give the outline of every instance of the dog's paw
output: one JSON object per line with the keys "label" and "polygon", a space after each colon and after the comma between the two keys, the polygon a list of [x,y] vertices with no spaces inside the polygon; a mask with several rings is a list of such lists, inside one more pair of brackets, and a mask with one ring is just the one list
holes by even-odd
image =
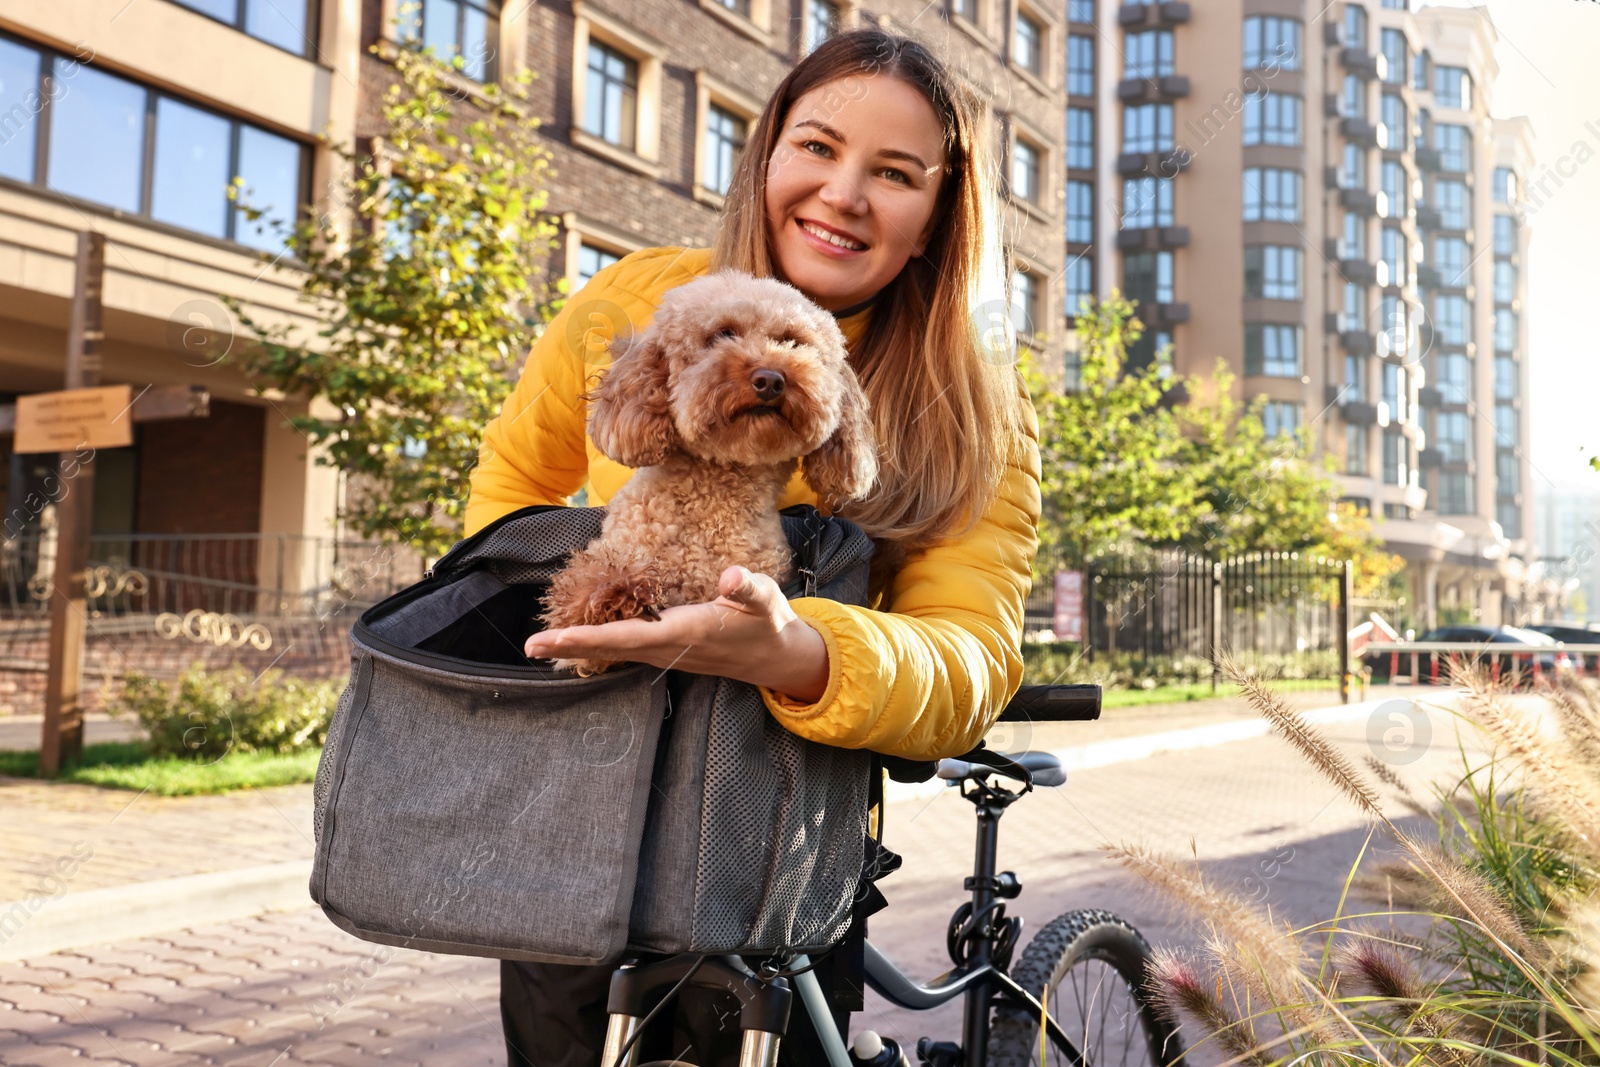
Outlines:
{"label": "dog's paw", "polygon": [[573,671],[581,678],[591,677],[602,673],[617,664],[611,661],[578,659],[556,659],[551,661],[554,669],[561,671]]}
{"label": "dog's paw", "polygon": [[591,592],[588,598],[585,612],[591,625],[641,618],[653,621],[659,620],[666,600],[663,584],[655,568],[648,567],[641,570],[615,572],[604,577]]}

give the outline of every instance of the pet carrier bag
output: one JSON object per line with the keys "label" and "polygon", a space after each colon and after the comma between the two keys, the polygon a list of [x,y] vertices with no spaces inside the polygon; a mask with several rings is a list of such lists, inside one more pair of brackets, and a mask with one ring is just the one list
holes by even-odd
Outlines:
{"label": "pet carrier bag", "polygon": [[[583,679],[522,655],[549,582],[570,554],[600,534],[604,509],[537,506],[516,511],[457,544],[421,581],[364,612],[352,630],[352,674],[334,716],[316,776],[312,897],[338,927],[366,940],[439,952],[560,963],[611,963],[627,951],[732,953],[821,948],[844,935],[860,878],[867,830],[870,754],[807,742],[780,727],[750,684],[634,664]],[[781,512],[800,575],[784,592],[864,604],[872,542],[858,527],[801,505]]]}

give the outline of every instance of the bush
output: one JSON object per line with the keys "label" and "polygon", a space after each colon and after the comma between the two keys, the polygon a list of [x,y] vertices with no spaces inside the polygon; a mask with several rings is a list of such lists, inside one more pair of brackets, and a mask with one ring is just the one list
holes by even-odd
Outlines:
{"label": "bush", "polygon": [[108,709],[114,715],[133,715],[148,733],[151,755],[213,760],[232,752],[288,753],[321,747],[344,680],[301,680],[271,669],[258,677],[238,664],[224,671],[209,671],[197,662],[181,674],[174,686],[140,673],[125,677],[122,689]]}
{"label": "bush", "polygon": [[[1212,665],[1207,658],[1192,656],[1170,657],[1148,657],[1132,652],[1096,653],[1092,660],[1084,656],[1081,644],[1070,642],[1025,642],[1022,647],[1025,664],[1024,684],[1098,683],[1107,689],[1150,689],[1162,686],[1209,683],[1212,678]],[[1333,650],[1292,654],[1253,654],[1245,658],[1245,672],[1252,678],[1271,681],[1337,678],[1337,655]]]}

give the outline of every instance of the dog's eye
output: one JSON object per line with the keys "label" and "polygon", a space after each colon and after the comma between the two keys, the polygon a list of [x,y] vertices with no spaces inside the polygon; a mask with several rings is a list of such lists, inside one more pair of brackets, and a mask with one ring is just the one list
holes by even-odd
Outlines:
{"label": "dog's eye", "polygon": [[790,332],[786,332],[778,338],[779,343],[797,346],[803,346],[805,342],[804,338],[797,334]]}
{"label": "dog's eye", "polygon": [[733,339],[738,336],[737,331],[731,327],[725,327],[712,334],[706,341],[707,346],[723,340]]}

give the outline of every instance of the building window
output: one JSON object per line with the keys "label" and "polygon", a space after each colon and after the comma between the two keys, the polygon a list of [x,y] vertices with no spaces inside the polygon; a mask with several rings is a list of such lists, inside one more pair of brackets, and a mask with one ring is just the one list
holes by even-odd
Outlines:
{"label": "building window", "polygon": [[1440,213],[1442,228],[1450,230],[1464,231],[1470,228],[1471,212],[1471,201],[1470,192],[1463,181],[1447,179],[1434,179],[1434,205]]}
{"label": "building window", "polygon": [[1404,85],[1407,79],[1409,53],[1405,34],[1400,29],[1384,28],[1381,32],[1381,51],[1386,60],[1383,80],[1389,84]]}
{"label": "building window", "polygon": [[1510,205],[1515,202],[1517,195],[1517,185],[1515,172],[1510,168],[1498,167],[1493,171],[1492,186],[1492,192],[1494,203]]}
{"label": "building window", "polygon": [[1472,87],[1471,76],[1465,68],[1446,66],[1436,66],[1433,73],[1433,86],[1435,105],[1460,109],[1472,109]]}
{"label": "building window", "polygon": [[591,40],[589,44],[583,127],[585,131],[610,143],[632,151],[637,146],[637,124],[639,65],[636,60],[599,41]]}
{"label": "building window", "polygon": [[1395,93],[1384,93],[1381,100],[1382,147],[1395,150],[1403,150],[1409,129],[1409,123],[1406,109],[1403,99]]}
{"label": "building window", "polygon": [[1521,537],[1521,521],[1520,510],[1514,501],[1498,501],[1496,507],[1497,521],[1501,527],[1503,533],[1507,538],[1516,539]]}
{"label": "building window", "polygon": [[1439,152],[1441,169],[1459,173],[1466,173],[1470,171],[1472,162],[1471,147],[1471,132],[1466,126],[1444,123],[1439,123],[1434,126],[1434,146]]}
{"label": "building window", "polygon": [[622,257],[610,251],[584,242],[579,245],[577,260],[577,273],[578,289],[587,284],[598,272],[611,265],[620,261]]}
{"label": "building window", "polygon": [[1437,337],[1444,344],[1465,345],[1472,340],[1470,305],[1464,296],[1440,294],[1434,298],[1434,326]]}
{"label": "building window", "polygon": [[1397,422],[1405,419],[1408,406],[1405,385],[1405,373],[1403,368],[1394,364],[1385,362],[1381,366],[1381,400],[1388,408],[1392,419]]}
{"label": "building window", "polygon": [[1389,485],[1405,485],[1409,477],[1408,464],[1409,443],[1397,430],[1386,430],[1383,434],[1383,483]]}
{"label": "building window", "polygon": [[1470,477],[1464,472],[1439,472],[1439,499],[1438,510],[1441,514],[1452,515],[1470,514],[1473,510],[1470,501]]}
{"label": "building window", "polygon": [[1291,401],[1267,400],[1262,407],[1261,417],[1266,436],[1271,439],[1280,436],[1292,436],[1298,431],[1300,410],[1299,405]]}
{"label": "building window", "polygon": [[1243,67],[1250,70],[1274,67],[1290,70],[1300,70],[1302,24],[1298,19],[1270,16],[1254,16],[1244,19],[1243,40]]}
{"label": "building window", "polygon": [[1344,11],[1342,42],[1345,47],[1365,49],[1367,42],[1367,14],[1364,7],[1354,3],[1346,2]]}
{"label": "building window", "polygon": [[1366,187],[1366,153],[1358,144],[1347,142],[1342,151],[1341,184],[1343,188],[1361,189]]}
{"label": "building window", "polygon": [[176,0],[181,4],[226,23],[252,36],[296,55],[305,56],[314,52],[313,34],[317,21],[315,8],[301,0],[286,3],[281,0]]}
{"label": "building window", "polygon": [[1365,286],[1346,281],[1343,288],[1343,304],[1339,326],[1342,331],[1364,331],[1367,325],[1366,296]]}
{"label": "building window", "polygon": [[1499,450],[1496,455],[1496,488],[1497,496],[1514,496],[1520,492],[1520,460],[1514,450]]}
{"label": "building window", "polygon": [[1129,153],[1167,151],[1173,148],[1173,107],[1169,104],[1148,104],[1125,108],[1123,150]]}
{"label": "building window", "polygon": [[1517,275],[1516,269],[1510,262],[1503,260],[1497,260],[1494,265],[1494,299],[1497,304],[1511,304],[1515,298]]}
{"label": "building window", "polygon": [[[489,81],[494,77],[493,64],[498,50],[500,9],[500,0],[428,0],[419,8],[401,3],[402,11],[413,12],[411,26],[402,28],[402,35],[432,49],[435,56],[450,64],[459,60],[463,74],[478,81]],[[274,2],[272,6],[292,6]]]}
{"label": "building window", "polygon": [[1341,391],[1342,398],[1351,401],[1363,401],[1366,396],[1366,361],[1364,357],[1348,353],[1344,360],[1344,385]]}
{"label": "building window", "polygon": [[1172,75],[1174,71],[1174,34],[1169,30],[1150,30],[1127,35],[1125,43],[1125,57],[1124,78],[1152,78]]}
{"label": "building window", "polygon": [[1245,298],[1270,299],[1297,300],[1302,298],[1301,276],[1302,250],[1293,246],[1247,246],[1245,250]]}
{"label": "building window", "polygon": [[1094,297],[1092,274],[1092,261],[1086,256],[1081,255],[1069,261],[1065,273],[1065,310],[1069,320],[1074,318],[1079,314],[1085,301],[1092,301]]}
{"label": "building window", "polygon": [[1066,241],[1074,243],[1085,244],[1092,243],[1094,228],[1094,207],[1093,184],[1084,181],[1072,180],[1067,183],[1067,200]]}
{"label": "building window", "polygon": [[1085,108],[1068,107],[1067,112],[1067,164],[1069,168],[1076,169],[1093,170],[1094,163],[1093,110]]}
{"label": "building window", "polygon": [[1244,367],[1246,376],[1262,376],[1298,378],[1302,375],[1302,328],[1296,325],[1276,324],[1245,324],[1245,352]]}
{"label": "building window", "polygon": [[971,22],[977,22],[977,0],[950,0],[950,8],[951,14],[959,16]]}
{"label": "building window", "polygon": [[1076,34],[1068,36],[1067,80],[1067,90],[1069,95],[1091,97],[1095,96],[1094,77],[1094,42],[1092,38],[1081,34]]}
{"label": "building window", "polygon": [[1280,168],[1246,168],[1243,173],[1243,221],[1276,221],[1298,223],[1302,221],[1302,205],[1303,177],[1300,171]]}
{"label": "building window", "polygon": [[829,0],[810,0],[809,11],[806,28],[806,52],[812,51],[839,32],[841,22],[839,5]]}
{"label": "building window", "polygon": [[1072,22],[1091,24],[1095,22],[1094,0],[1068,0],[1068,19]]}
{"label": "building window", "polygon": [[1432,134],[1432,121],[1429,110],[1422,108],[1417,111],[1414,127],[1414,147],[1420,149],[1430,145]]}
{"label": "building window", "polygon": [[750,0],[712,0],[723,7],[746,18],[750,18]]}
{"label": "building window", "polygon": [[730,187],[737,162],[746,140],[747,124],[741,116],[716,105],[710,105],[707,109],[705,187],[724,196]]}
{"label": "building window", "polygon": [[1409,10],[1409,0],[1382,0],[1380,6],[1382,9],[1403,10]]}
{"label": "building window", "polygon": [[1400,219],[1407,216],[1409,208],[1409,199],[1408,194],[1409,180],[1403,165],[1396,161],[1389,160],[1382,163],[1381,185],[1385,200],[1385,217]]}
{"label": "building window", "polygon": [[1497,356],[1494,360],[1494,395],[1497,400],[1511,400],[1517,396],[1517,366],[1514,360],[1507,356]]}
{"label": "building window", "polygon": [[1040,152],[1037,147],[1018,137],[1013,141],[1010,174],[1010,189],[1012,197],[1032,203],[1040,202],[1040,183],[1041,175]]}
{"label": "building window", "polygon": [[1175,299],[1173,276],[1173,256],[1171,252],[1144,253],[1126,256],[1124,260],[1124,290],[1129,299],[1136,300],[1141,307],[1153,304],[1171,304]]}
{"label": "building window", "polygon": [[1494,313],[1494,346],[1497,353],[1509,353],[1516,349],[1517,328],[1517,318],[1514,312],[1505,308],[1497,308]]}
{"label": "building window", "polygon": [[1343,81],[1343,89],[1340,100],[1340,112],[1343,117],[1365,118],[1367,94],[1365,82],[1355,74],[1346,74]]}
{"label": "building window", "polygon": [[1436,387],[1440,389],[1447,403],[1464,404],[1468,402],[1471,396],[1471,361],[1464,353],[1442,352],[1435,355],[1435,374],[1437,378]]}
{"label": "building window", "polygon": [[1343,227],[1339,249],[1340,258],[1348,260],[1360,260],[1365,258],[1366,254],[1365,236],[1366,232],[1365,222],[1362,216],[1354,212],[1345,212],[1343,219]]}
{"label": "building window", "polygon": [[1013,35],[1013,62],[1033,74],[1042,76],[1043,70],[1042,58],[1043,54],[1044,30],[1041,24],[1033,18],[1019,10],[1016,14]]}
{"label": "building window", "polygon": [[1516,408],[1511,402],[1498,402],[1494,408],[1495,414],[1494,427],[1498,446],[1504,448],[1515,448],[1518,442],[1520,419]]}
{"label": "building window", "polygon": [[1279,145],[1297,147],[1301,145],[1303,102],[1301,96],[1285,93],[1271,93],[1264,96],[1253,96],[1245,98],[1243,144],[1248,145]]}
{"label": "building window", "polygon": [[1367,426],[1348,424],[1345,427],[1346,446],[1345,451],[1345,473],[1350,475],[1365,476],[1369,474],[1369,455],[1368,450],[1369,432]]}
{"label": "building window", "polygon": [[1446,463],[1469,463],[1471,453],[1469,432],[1470,426],[1467,412],[1441,412],[1436,413],[1435,428],[1435,445]]}
{"label": "building window", "polygon": [[1379,278],[1382,285],[1403,286],[1407,284],[1409,273],[1408,244],[1401,230],[1391,227],[1384,227],[1381,232],[1381,262],[1386,267],[1387,279]]}
{"label": "building window", "polygon": [[[0,143],[0,175],[41,185],[66,195],[212,237],[226,239],[269,252],[283,251],[283,234],[268,224],[278,221],[293,225],[306,198],[305,151],[299,143],[65,57],[0,39],[0,73],[9,100],[50,100],[46,121],[5,128],[6,140]],[[230,203],[227,190],[236,177],[240,183],[240,203]],[[255,223],[245,216],[245,206],[264,213]],[[48,71],[57,90],[48,92],[42,79]]]}
{"label": "building window", "polygon": [[1012,323],[1021,344],[1036,335],[1038,299],[1038,282],[1034,275],[1022,269],[1016,269],[1012,275],[1011,302]]}
{"label": "building window", "polygon": [[1493,241],[1495,254],[1508,256],[1516,254],[1518,246],[1517,224],[1515,218],[1509,215],[1496,215],[1493,220]]}
{"label": "building window", "polygon": [[1425,50],[1418,53],[1412,71],[1412,86],[1415,91],[1428,91],[1431,79],[1431,54]]}
{"label": "building window", "polygon": [[1124,180],[1124,189],[1122,229],[1138,229],[1161,226],[1170,226],[1174,224],[1174,196],[1172,180],[1149,177]]}
{"label": "building window", "polygon": [[1434,265],[1439,277],[1439,284],[1444,287],[1452,288],[1464,285],[1469,262],[1468,247],[1465,241],[1460,238],[1439,236],[1434,239]]}

